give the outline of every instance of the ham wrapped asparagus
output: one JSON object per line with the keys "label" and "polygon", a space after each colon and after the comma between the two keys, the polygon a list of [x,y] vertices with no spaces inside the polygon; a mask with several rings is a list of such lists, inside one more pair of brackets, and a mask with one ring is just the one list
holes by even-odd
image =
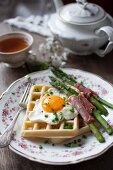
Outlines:
{"label": "ham wrapped asparagus", "polygon": [[[72,75],[72,76],[69,75],[64,72],[60,69],[56,67],[51,67],[51,72],[52,70],[53,74],[59,78],[64,82],[68,83],[68,84],[73,86],[73,87],[77,86],[79,89],[79,91],[83,91],[84,92],[86,97],[88,97],[88,99],[99,111],[100,109],[100,113],[106,116],[108,115],[108,111],[107,110],[102,104],[103,104],[111,108],[113,108],[113,104],[110,103],[104,100],[97,95],[97,93],[96,93],[90,89],[77,82],[77,78]],[[77,89],[76,87],[75,91]]]}
{"label": "ham wrapped asparagus", "polygon": [[84,96],[83,94],[78,95],[80,96],[76,96],[74,95],[70,96],[68,100],[69,100],[69,101],[72,105],[73,107],[77,109],[77,110],[80,114],[86,124],[88,124],[94,121],[94,118],[91,114],[94,107]]}
{"label": "ham wrapped asparagus", "polygon": [[98,94],[90,89],[85,87],[86,86],[84,86],[77,82],[75,85],[76,88],[80,90],[80,92],[83,92],[86,98],[88,98],[92,96],[93,95],[98,96]]}

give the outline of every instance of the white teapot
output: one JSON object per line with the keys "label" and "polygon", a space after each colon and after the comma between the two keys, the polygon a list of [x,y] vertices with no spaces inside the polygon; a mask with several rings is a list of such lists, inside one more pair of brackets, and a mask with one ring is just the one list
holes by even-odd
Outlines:
{"label": "white teapot", "polygon": [[[60,40],[63,44],[66,47],[76,54],[81,55],[87,55],[92,53],[96,53],[98,56],[103,57],[113,49],[113,18],[107,13],[99,6],[95,4],[86,2],[85,0],[76,0],[77,2],[62,6],[57,11],[57,13],[53,14],[50,19],[48,24],[51,30],[54,35],[59,37]],[[56,1],[61,3],[61,0]]]}

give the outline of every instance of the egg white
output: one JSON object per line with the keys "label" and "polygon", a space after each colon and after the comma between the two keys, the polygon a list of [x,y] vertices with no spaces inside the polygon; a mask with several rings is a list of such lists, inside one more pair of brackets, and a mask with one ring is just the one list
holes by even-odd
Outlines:
{"label": "egg white", "polygon": [[57,89],[53,88],[50,88],[47,92],[43,98],[38,101],[37,100],[35,106],[33,110],[28,116],[30,120],[30,121],[35,122],[45,122],[49,124],[57,124],[62,120],[70,120],[75,118],[78,114],[77,110],[70,105],[70,104],[66,102],[64,107],[62,109],[55,113],[51,112],[46,112],[42,107],[42,102],[44,98],[48,95],[54,95],[59,96],[65,99],[66,101],[67,97],[67,96],[62,93],[60,93]]}

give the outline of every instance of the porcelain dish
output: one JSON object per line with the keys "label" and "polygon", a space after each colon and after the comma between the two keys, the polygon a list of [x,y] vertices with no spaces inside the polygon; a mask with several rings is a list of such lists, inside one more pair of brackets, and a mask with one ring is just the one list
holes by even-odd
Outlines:
{"label": "porcelain dish", "polygon": [[[56,13],[52,15],[50,19],[48,24],[54,36],[58,36],[57,37],[63,44],[66,47],[72,52],[79,55],[87,55],[92,53],[96,53],[98,56],[103,57],[113,49],[113,19],[109,14],[104,11],[104,9],[97,5],[92,3],[88,3],[87,1],[80,0],[76,0],[78,1],[75,3],[71,3],[67,5],[61,6],[60,7],[61,3],[60,2],[59,8]],[[105,46],[102,50],[102,45],[103,47],[105,44]],[[56,3],[59,3],[60,0]]]}
{"label": "porcelain dish", "polygon": [[[80,145],[76,147],[69,148],[64,145],[66,143],[52,145],[54,144],[50,143],[45,143],[45,141],[41,139],[26,139],[22,137],[21,136],[21,130],[25,114],[24,110],[20,115],[18,119],[14,130],[14,134],[11,142],[9,148],[18,154],[29,159],[34,161],[39,162],[46,164],[59,165],[73,164],[94,158],[102,154],[107,150],[113,145],[113,136],[111,136],[107,135],[102,129],[103,136],[105,137],[106,141],[105,143],[99,143],[91,133],[86,134],[86,139],[81,136],[80,136],[75,139],[81,141],[81,145]],[[18,109],[18,104],[21,97],[29,81],[30,80],[36,84],[49,84],[49,76],[52,74],[50,70],[44,70],[46,71],[36,72],[32,73],[20,79],[19,79],[12,84],[10,86],[2,95],[0,99],[0,132],[2,133],[13,119],[14,116]],[[98,76],[91,73],[76,69],[66,68],[68,69],[64,69],[65,72],[69,74],[73,74],[77,77],[79,81],[83,80],[85,85],[98,92],[101,97],[108,100],[109,102],[113,103],[113,86]],[[109,109],[108,108],[109,114],[105,119],[113,126],[113,110]]]}

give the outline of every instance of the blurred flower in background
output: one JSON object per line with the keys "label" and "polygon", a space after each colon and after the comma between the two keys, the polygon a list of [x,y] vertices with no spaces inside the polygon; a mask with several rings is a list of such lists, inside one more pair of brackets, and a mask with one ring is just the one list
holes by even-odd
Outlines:
{"label": "blurred flower in background", "polygon": [[59,67],[63,67],[66,63],[67,59],[68,51],[69,50],[65,49],[64,48],[59,40],[52,37],[48,38],[47,38],[45,43],[40,44],[40,45],[38,49],[35,53],[31,51],[31,58],[30,56],[31,63],[35,63],[33,65],[34,70],[41,70],[46,69],[50,66],[53,65]]}

